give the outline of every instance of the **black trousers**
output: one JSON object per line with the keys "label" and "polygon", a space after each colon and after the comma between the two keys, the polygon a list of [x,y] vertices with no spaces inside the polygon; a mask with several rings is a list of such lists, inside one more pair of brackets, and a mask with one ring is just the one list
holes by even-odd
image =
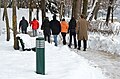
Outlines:
{"label": "black trousers", "polygon": [[25,34],[27,34],[27,29],[22,29],[22,33]]}
{"label": "black trousers", "polygon": [[66,45],[66,33],[62,32],[61,33],[63,40],[63,45]]}
{"label": "black trousers", "polygon": [[[87,40],[83,40],[83,48],[86,49],[87,47]],[[78,40],[78,48],[82,47],[81,46],[81,40]]]}
{"label": "black trousers", "polygon": [[76,32],[70,32],[70,37],[69,46],[71,46],[72,41],[72,37],[73,35],[74,43],[74,48],[78,47],[77,46],[76,36]]}
{"label": "black trousers", "polygon": [[48,41],[50,44],[50,35],[44,35],[45,42],[46,41]]}

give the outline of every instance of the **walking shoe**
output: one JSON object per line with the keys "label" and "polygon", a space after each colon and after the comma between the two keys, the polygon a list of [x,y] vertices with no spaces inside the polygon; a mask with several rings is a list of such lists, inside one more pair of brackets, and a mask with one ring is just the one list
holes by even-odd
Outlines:
{"label": "walking shoe", "polygon": [[80,48],[76,48],[79,50],[80,50]]}
{"label": "walking shoe", "polygon": [[75,45],[74,48],[75,49],[78,47]]}
{"label": "walking shoe", "polygon": [[86,49],[82,50],[85,51],[86,51]]}
{"label": "walking shoe", "polygon": [[78,47],[76,46],[73,48],[76,49]]}
{"label": "walking shoe", "polygon": [[68,45],[69,48],[72,48],[70,47],[72,46]]}

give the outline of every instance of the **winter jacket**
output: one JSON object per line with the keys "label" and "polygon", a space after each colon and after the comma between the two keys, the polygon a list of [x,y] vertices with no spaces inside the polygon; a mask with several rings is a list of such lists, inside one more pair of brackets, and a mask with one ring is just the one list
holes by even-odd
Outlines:
{"label": "winter jacket", "polygon": [[30,27],[32,24],[32,28],[33,30],[37,30],[39,28],[39,24],[38,20],[34,19],[36,20],[34,20],[30,22]]}
{"label": "winter jacket", "polygon": [[68,23],[66,21],[62,21],[61,24],[61,32],[67,33],[68,31]]}
{"label": "winter jacket", "polygon": [[71,32],[75,33],[76,31],[76,19],[75,21],[74,17],[72,17],[69,23],[69,32]]}
{"label": "winter jacket", "polygon": [[21,27],[22,30],[26,30],[28,26],[28,24],[27,20],[24,19],[26,18],[22,18],[22,19],[19,24],[19,30]]}
{"label": "winter jacket", "polygon": [[51,35],[50,27],[50,23],[48,19],[45,19],[42,24],[41,26],[41,30],[43,30],[44,35]]}
{"label": "winter jacket", "polygon": [[88,24],[90,24],[84,19],[82,18],[78,20],[77,25],[76,31],[77,33],[77,39],[80,40],[85,40],[83,39],[88,40],[88,36],[87,32],[88,28]]}
{"label": "winter jacket", "polygon": [[57,18],[55,17],[54,15],[53,20],[50,21],[50,27],[52,31],[52,35],[58,35],[61,31],[61,26],[59,21],[55,19]]}

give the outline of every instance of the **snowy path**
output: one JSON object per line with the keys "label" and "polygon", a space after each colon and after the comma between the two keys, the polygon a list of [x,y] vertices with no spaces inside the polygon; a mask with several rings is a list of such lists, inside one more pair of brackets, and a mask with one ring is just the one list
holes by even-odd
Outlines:
{"label": "snowy path", "polygon": [[89,60],[91,61],[89,62],[94,62],[96,64],[98,64],[93,66],[99,67],[104,71],[102,72],[106,74],[105,75],[109,77],[109,79],[120,79],[120,56],[109,54],[111,53],[108,53],[100,51],[96,51],[88,49],[88,50],[84,52],[85,51],[79,50],[81,51],[75,50],[74,50],[77,54],[82,56]]}

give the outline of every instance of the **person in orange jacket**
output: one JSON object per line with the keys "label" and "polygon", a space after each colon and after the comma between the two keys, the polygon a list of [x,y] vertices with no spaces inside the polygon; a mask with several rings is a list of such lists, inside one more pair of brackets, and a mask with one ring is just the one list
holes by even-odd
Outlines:
{"label": "person in orange jacket", "polygon": [[62,19],[61,24],[61,33],[63,40],[63,45],[66,45],[66,35],[68,31],[68,23],[64,20],[66,19]]}
{"label": "person in orange jacket", "polygon": [[39,28],[39,24],[38,19],[37,21],[34,17],[33,21],[30,22],[30,27],[32,24],[33,36],[33,37],[37,36],[37,29]]}

